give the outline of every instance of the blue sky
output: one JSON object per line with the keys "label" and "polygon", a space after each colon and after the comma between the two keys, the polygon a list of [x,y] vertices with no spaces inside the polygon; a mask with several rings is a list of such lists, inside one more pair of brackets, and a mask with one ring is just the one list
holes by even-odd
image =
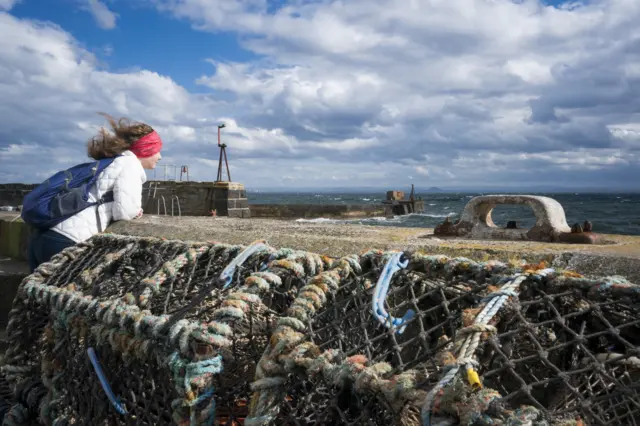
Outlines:
{"label": "blue sky", "polygon": [[104,124],[97,110],[150,123],[165,140],[163,164],[188,165],[194,179],[213,180],[217,163],[215,125],[224,121],[233,178],[255,189],[385,187],[414,183],[419,187],[520,189],[542,187],[638,190],[640,139],[640,61],[637,46],[640,3],[632,0],[599,0],[567,3],[530,0],[353,0],[346,2],[323,0],[0,0],[0,31],[7,36],[0,53],[0,182],[34,182],[85,159],[84,142]]}
{"label": "blue sky", "polygon": [[95,53],[111,71],[117,72],[138,68],[153,70],[164,75],[168,75],[179,84],[190,90],[203,90],[194,83],[198,77],[212,72],[212,65],[204,60],[208,58],[224,61],[246,61],[256,59],[256,55],[242,48],[239,43],[237,34],[230,32],[223,32],[214,34],[194,31],[190,23],[167,14],[159,13],[148,4],[134,1],[113,1],[106,4],[118,12],[117,26],[112,29],[104,29],[97,26],[89,11],[82,9],[83,0],[23,0],[14,6],[12,13],[15,17],[54,22],[86,46],[87,50]]}

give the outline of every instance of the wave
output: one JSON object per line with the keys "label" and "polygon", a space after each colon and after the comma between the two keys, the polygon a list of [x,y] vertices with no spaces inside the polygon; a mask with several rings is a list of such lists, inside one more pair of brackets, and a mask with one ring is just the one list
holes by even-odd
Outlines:
{"label": "wave", "polygon": [[435,219],[440,219],[455,216],[455,212],[451,212],[447,213],[439,214],[417,213],[413,213],[399,216],[394,216],[390,218],[384,217],[372,217],[348,219],[328,218],[322,217],[309,219],[303,218],[296,219],[295,222],[302,223],[325,223],[329,224],[346,223],[370,223],[374,222],[381,223],[399,223],[421,218],[421,217]]}
{"label": "wave", "polygon": [[415,214],[418,216],[423,216],[433,218],[442,218],[451,217],[456,215],[456,213],[452,212],[448,212],[450,213],[442,214]]}

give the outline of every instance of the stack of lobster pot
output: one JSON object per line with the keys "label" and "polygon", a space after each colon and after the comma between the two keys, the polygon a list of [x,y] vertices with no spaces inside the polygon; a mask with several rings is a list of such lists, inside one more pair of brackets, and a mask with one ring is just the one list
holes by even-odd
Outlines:
{"label": "stack of lobster pot", "polygon": [[372,250],[336,259],[302,251],[272,247],[262,240],[246,246],[118,236],[106,234],[65,250],[22,281],[10,315],[8,330],[9,348],[4,357],[0,380],[0,408],[4,425],[128,424],[145,425],[499,425],[563,425],[638,424],[640,420],[640,355],[640,287],[619,277],[586,278],[572,272],[525,264],[516,268],[497,261],[483,262],[433,255]]}

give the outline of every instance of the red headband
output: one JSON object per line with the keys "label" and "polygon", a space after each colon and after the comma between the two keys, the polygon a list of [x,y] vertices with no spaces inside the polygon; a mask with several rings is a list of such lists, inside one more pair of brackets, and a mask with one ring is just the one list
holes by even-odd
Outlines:
{"label": "red headband", "polygon": [[150,157],[160,152],[163,144],[161,139],[159,135],[153,130],[152,132],[142,137],[134,142],[129,149],[139,158],[145,158]]}

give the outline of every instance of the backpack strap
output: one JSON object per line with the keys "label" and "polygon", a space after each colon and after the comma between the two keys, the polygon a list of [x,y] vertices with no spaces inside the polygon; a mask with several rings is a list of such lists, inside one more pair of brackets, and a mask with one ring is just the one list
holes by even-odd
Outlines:
{"label": "backpack strap", "polygon": [[[99,207],[104,204],[114,201],[114,195],[113,191],[107,191],[97,202],[95,205],[96,209],[96,218],[98,227],[98,231],[101,233],[109,226],[109,222],[103,229],[102,223],[99,212]],[[98,170],[101,164],[101,160],[97,160],[92,170],[92,177],[87,188],[95,184],[98,177]],[[109,165],[117,158],[122,155],[118,155],[110,159],[107,160],[110,161]]]}
{"label": "backpack strap", "polygon": [[[96,207],[96,211],[95,209],[97,222],[99,232],[102,233],[106,228],[106,226],[103,230],[102,223],[99,212],[99,207],[103,204],[109,203],[114,201],[114,195],[113,191],[107,191],[98,201],[95,205]],[[107,224],[108,228],[109,224]]]}

